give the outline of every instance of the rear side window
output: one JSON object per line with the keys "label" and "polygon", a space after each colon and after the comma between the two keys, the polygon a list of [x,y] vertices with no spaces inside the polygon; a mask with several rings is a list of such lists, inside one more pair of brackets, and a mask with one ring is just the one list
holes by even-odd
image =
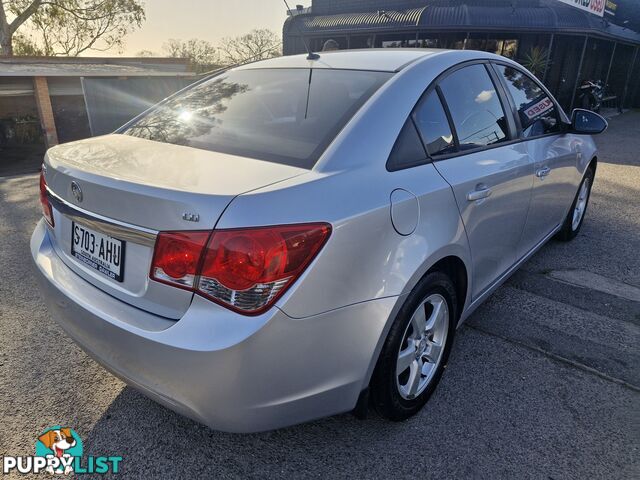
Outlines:
{"label": "rear side window", "polygon": [[396,141],[387,163],[387,169],[390,171],[398,170],[426,163],[427,157],[424,147],[413,122],[410,117],[405,123]]}
{"label": "rear side window", "polygon": [[386,72],[322,69],[248,69],[228,72],[197,85],[152,110],[120,133],[155,141],[188,146],[307,168],[311,168],[328,145],[361,106],[393,74]]}
{"label": "rear side window", "polygon": [[524,138],[553,133],[561,131],[557,108],[551,99],[534,80],[519,70],[503,65],[496,65],[497,72],[503,76],[508,90],[516,106],[523,132]]}
{"label": "rear side window", "polygon": [[417,127],[429,155],[434,156],[455,152],[455,145],[453,135],[446,115],[441,102],[436,92],[431,92],[422,99],[416,108],[413,115]]}
{"label": "rear side window", "polygon": [[508,125],[504,111],[494,85],[484,65],[472,65],[457,70],[440,82],[440,87],[451,114],[461,150],[470,149],[499,143],[508,139]]}

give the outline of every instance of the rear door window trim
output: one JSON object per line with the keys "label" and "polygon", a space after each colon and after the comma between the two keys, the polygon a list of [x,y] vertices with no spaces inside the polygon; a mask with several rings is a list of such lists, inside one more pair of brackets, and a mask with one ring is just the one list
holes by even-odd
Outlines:
{"label": "rear door window trim", "polygon": [[[509,129],[515,128],[517,135],[506,141],[463,151],[459,150],[453,153],[438,155],[429,155],[425,161],[412,165],[402,167],[387,171],[399,171],[435,162],[442,161],[458,157],[462,155],[472,154],[487,150],[509,146],[537,139],[555,136],[561,136],[565,134],[566,114],[545,86],[535,79],[536,84],[540,86],[552,101],[560,113],[561,131],[554,132],[532,137],[525,138],[521,136],[521,126],[519,120],[512,110],[512,101],[500,79],[499,87],[497,86],[499,96],[505,95],[501,102],[505,110],[503,101],[508,103],[509,109],[505,111],[510,125]],[[522,71],[522,69],[510,63],[489,59],[476,59],[457,64],[449,68],[436,77],[421,95],[410,113],[412,120],[416,108],[425,96],[438,88],[441,81],[452,73],[466,66],[483,63],[493,81],[492,71],[499,79],[499,74],[495,71],[494,64],[504,65]],[[457,133],[448,108],[442,97],[440,99],[446,114],[457,148],[459,148]]]}
{"label": "rear door window trim", "polygon": [[[460,156],[515,144],[524,141],[516,135],[517,127],[510,108],[506,110],[505,106],[506,98],[501,98],[504,92],[501,84],[496,84],[489,66],[490,60],[486,59],[476,59],[457,64],[449,68],[436,77],[420,96],[409,115],[415,126],[415,114],[416,110],[426,96],[436,91],[439,99],[445,112],[457,151],[448,154],[432,155],[427,154],[427,159],[419,163],[405,166],[398,168],[390,169],[389,158],[387,161],[387,171],[398,171],[452,158]],[[460,150],[458,136],[448,105],[439,86],[440,82],[453,73],[461,69],[476,64],[484,65],[486,71],[496,89],[501,105],[506,117],[509,131],[509,138],[504,141],[472,149],[464,150]],[[420,131],[416,125],[420,138],[424,144],[424,140]]]}

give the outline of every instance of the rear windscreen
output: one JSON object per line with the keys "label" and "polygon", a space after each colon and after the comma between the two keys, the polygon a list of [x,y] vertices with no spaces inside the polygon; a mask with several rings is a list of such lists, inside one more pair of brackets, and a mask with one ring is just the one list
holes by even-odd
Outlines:
{"label": "rear windscreen", "polygon": [[346,123],[363,104],[392,74],[387,72],[317,69],[255,69],[228,72],[199,84],[155,108],[120,133],[156,141],[227,153],[311,169],[323,151]]}

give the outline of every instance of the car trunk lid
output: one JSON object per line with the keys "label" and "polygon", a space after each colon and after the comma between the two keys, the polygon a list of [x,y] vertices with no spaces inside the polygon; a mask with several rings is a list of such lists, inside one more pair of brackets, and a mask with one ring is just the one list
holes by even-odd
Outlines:
{"label": "car trunk lid", "polygon": [[[69,267],[96,287],[139,308],[170,318],[180,318],[191,302],[192,293],[150,280],[148,275],[152,258],[155,234],[160,231],[211,230],[227,206],[237,195],[302,174],[308,170],[289,166],[182,146],[165,144],[123,135],[110,135],[58,146],[49,150],[45,159],[45,176],[54,208],[55,226],[53,230],[56,250]],[[107,241],[107,248],[122,248],[122,278],[109,278],[95,263],[77,255],[78,245],[73,242],[74,235],[85,231],[92,234],[97,251],[101,241]]]}

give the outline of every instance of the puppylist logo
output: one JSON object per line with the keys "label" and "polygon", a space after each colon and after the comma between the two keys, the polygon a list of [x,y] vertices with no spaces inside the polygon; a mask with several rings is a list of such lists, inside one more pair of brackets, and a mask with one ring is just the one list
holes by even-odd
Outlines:
{"label": "puppylist logo", "polygon": [[71,428],[58,426],[54,426],[45,430],[38,438],[35,445],[35,456],[3,456],[3,475],[15,472],[23,474],[35,473],[62,474],[92,474],[119,473],[119,464],[123,457],[118,456],[102,456],[98,457],[90,456],[83,458],[83,444],[78,434]]}

